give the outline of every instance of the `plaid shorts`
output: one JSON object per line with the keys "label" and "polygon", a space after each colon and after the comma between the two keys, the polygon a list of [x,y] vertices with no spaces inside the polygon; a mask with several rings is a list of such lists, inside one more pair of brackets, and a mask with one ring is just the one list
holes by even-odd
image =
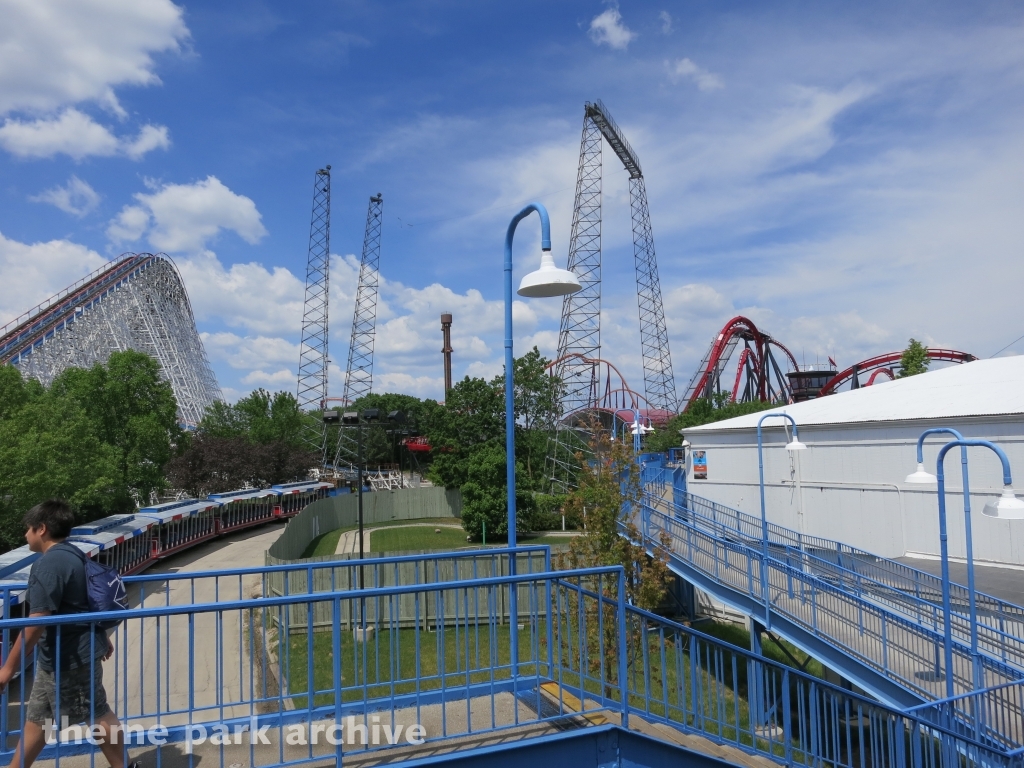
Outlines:
{"label": "plaid shorts", "polygon": [[26,712],[26,719],[43,727],[48,719],[60,726],[62,716],[67,716],[69,724],[92,723],[110,711],[103,685],[103,665],[97,659],[94,664],[60,671],[59,711],[55,673],[37,668]]}

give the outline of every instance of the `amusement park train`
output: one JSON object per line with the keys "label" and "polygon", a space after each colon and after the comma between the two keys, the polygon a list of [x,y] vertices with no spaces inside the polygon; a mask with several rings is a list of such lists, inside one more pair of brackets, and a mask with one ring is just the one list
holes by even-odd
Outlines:
{"label": "amusement park train", "polygon": [[[242,490],[213,494],[206,499],[188,499],[142,508],[131,514],[114,515],[74,527],[68,540],[88,556],[124,575],[136,574],[162,559],[203,542],[261,524],[292,517],[311,502],[326,497],[335,486],[327,482],[306,481],[276,485],[265,489]],[[0,556],[0,598],[3,604],[3,618],[9,618],[21,603],[31,564],[40,556],[25,545]]]}

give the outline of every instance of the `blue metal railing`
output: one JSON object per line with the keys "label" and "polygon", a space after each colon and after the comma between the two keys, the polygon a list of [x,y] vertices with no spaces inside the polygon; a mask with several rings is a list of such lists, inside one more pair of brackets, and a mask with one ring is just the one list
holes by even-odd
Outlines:
{"label": "blue metal railing", "polygon": [[[839,567],[868,576],[892,588],[941,605],[941,579],[902,563],[896,562],[833,540],[806,535],[769,522],[769,542],[774,545],[787,547],[811,553],[820,558],[831,560]],[[686,493],[682,504],[686,509],[716,524],[731,528],[738,535],[748,540],[760,542],[762,537],[761,522],[759,518],[694,495]],[[983,593],[976,593],[977,607],[981,622],[1001,632],[1011,634],[1018,638],[1024,637],[1024,608]],[[954,609],[965,613],[969,598],[966,586],[953,582],[951,596]]]}
{"label": "blue metal railing", "polygon": [[[416,757],[415,746],[372,742],[375,728],[385,740],[400,726],[425,725],[424,742],[468,749],[523,728],[534,734],[585,726],[603,717],[628,727],[633,716],[788,763],[839,768],[960,768],[968,764],[1020,768],[1006,748],[917,713],[900,712],[624,603],[624,570],[609,567],[556,572],[548,571],[377,587],[296,594],[134,608],[112,635],[114,654],[104,670],[109,701],[124,726],[134,729],[131,749],[136,752],[141,731],[159,725],[166,744],[148,743],[147,760],[157,765],[187,750],[189,764],[300,765],[402,747],[394,759]],[[167,600],[156,584],[162,577],[173,594],[215,590],[218,583],[261,592],[281,568],[141,576],[153,600]],[[8,757],[23,725],[28,667],[26,663],[0,702],[0,757]],[[455,556],[401,558],[362,566],[381,575],[409,562],[429,575],[455,563],[468,569],[477,552]],[[12,635],[32,624],[56,627],[61,636],[83,626],[83,615],[2,620],[5,659]],[[61,740],[48,746],[43,756],[56,761],[93,749]],[[319,605],[329,612],[331,632],[309,631]],[[512,589],[519,593],[520,615],[512,622],[504,608]],[[211,743],[207,737],[220,723],[227,728],[228,743]],[[342,629],[350,616],[372,616],[351,629]],[[512,632],[519,638],[517,659],[510,656]],[[123,614],[88,614],[91,622]],[[306,616],[300,627],[290,624],[295,615]]]}
{"label": "blue metal railing", "polygon": [[[772,557],[798,567],[846,591],[885,606],[941,632],[942,628],[941,590],[941,580],[907,567],[914,579],[906,578],[896,569],[889,567],[901,565],[828,540],[793,535],[798,543],[793,544],[789,536],[770,535],[770,553]],[[979,610],[978,636],[980,649],[1003,662],[1019,668],[1024,677],[1024,609],[994,598],[978,594],[979,603],[986,607]],[[690,522],[718,537],[741,542],[752,547],[761,547],[761,523],[742,513],[688,494],[685,498],[686,507],[675,506],[661,496],[650,495],[649,503],[667,512],[674,508],[676,513],[683,511]],[[954,584],[952,629],[955,639],[968,643],[970,636],[970,621],[967,609],[967,592],[965,587]],[[835,549],[826,548],[834,543]]]}
{"label": "blue metal railing", "polygon": [[[814,573],[771,556],[765,563],[761,548],[707,529],[705,524],[696,524],[686,509],[677,509],[669,516],[654,507],[667,502],[645,495],[638,527],[649,547],[662,547],[665,541],[671,565],[674,559],[757,606],[758,615],[778,616],[836,648],[860,666],[870,669],[926,700],[941,698],[945,671],[941,669],[942,634],[924,623],[912,620],[818,577]],[[1021,679],[1021,672],[989,657],[973,658],[967,645],[955,644],[953,678],[957,690],[966,693],[974,690],[974,663],[998,700],[991,705],[1007,710],[1021,712],[1015,699],[999,699],[1011,690],[998,686]],[[768,583],[768,595],[763,593],[763,584]],[[765,581],[762,577],[762,568],[767,569]],[[951,706],[967,706],[966,701]]]}

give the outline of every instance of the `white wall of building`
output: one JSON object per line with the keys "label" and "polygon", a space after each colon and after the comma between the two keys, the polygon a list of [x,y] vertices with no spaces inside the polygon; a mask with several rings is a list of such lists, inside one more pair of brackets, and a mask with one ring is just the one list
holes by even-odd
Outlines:
{"label": "white wall of building", "polygon": [[[764,422],[765,497],[768,521],[801,530],[800,512],[803,508],[802,530],[808,534],[834,539],[886,557],[909,555],[939,556],[937,487],[908,485],[903,479],[916,468],[916,440],[923,430],[939,426],[957,428],[965,437],[992,440],[1005,450],[1015,471],[1015,485],[1024,490],[1024,414],[1005,416],[956,417],[902,421],[800,425],[799,433],[808,450],[791,453],[783,448],[788,439],[779,418]],[[716,429],[714,424],[685,432],[693,450],[706,450],[707,479],[694,479],[692,461],[688,461],[687,485],[690,492],[755,515],[760,515],[756,427]],[[969,457],[974,560],[1024,566],[1024,520],[1009,521],[990,518],[981,514],[985,502],[1002,491],[1001,465],[994,453],[984,448],[970,448]],[[965,533],[959,448],[948,452],[945,463],[950,557],[965,558]],[[925,467],[934,474],[938,449],[950,438],[935,434],[925,443]],[[800,421],[798,404],[785,409]],[[797,461],[803,492],[796,493]]]}

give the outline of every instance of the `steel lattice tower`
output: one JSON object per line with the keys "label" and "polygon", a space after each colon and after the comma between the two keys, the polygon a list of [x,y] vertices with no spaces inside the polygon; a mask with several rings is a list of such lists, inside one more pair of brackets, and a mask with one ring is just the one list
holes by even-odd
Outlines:
{"label": "steel lattice tower", "polygon": [[642,175],[632,176],[629,182],[638,304],[646,397],[649,406],[674,415],[678,409],[674,375],[672,367],[668,337],[644,179]]}
{"label": "steel lattice tower", "polygon": [[177,402],[179,420],[186,425],[197,425],[208,407],[222,396],[197,330],[186,290],[174,264],[166,254],[127,254],[119,257],[0,329],[0,364],[11,363],[27,378],[35,378],[47,386],[67,367],[87,368],[96,363],[105,363],[113,352],[131,349],[148,354],[159,363],[161,374],[171,385]]}
{"label": "steel lattice tower", "polygon": [[[297,397],[300,409],[306,412],[323,410],[327,395],[328,373],[329,317],[330,205],[330,165],[315,172],[307,266],[297,391]],[[323,457],[326,449],[326,424],[320,419],[306,419],[303,431],[304,440]]]}
{"label": "steel lattice tower", "polygon": [[564,490],[572,486],[575,469],[575,453],[587,447],[577,424],[569,424],[566,418],[590,407],[596,382],[591,381],[596,366],[577,357],[564,360],[567,355],[577,354],[592,360],[600,357],[602,140],[606,140],[629,174],[630,195],[641,343],[646,399],[651,408],[675,413],[677,409],[676,393],[644,179],[638,158],[602,102],[586,103],[569,256],[569,269],[575,272],[583,287],[579,292],[564,299],[560,328],[556,373],[563,383],[560,411],[554,437],[549,445],[548,474],[556,487]]}
{"label": "steel lattice tower", "polygon": [[381,245],[382,197],[380,193],[369,200],[366,225],[354,311],[343,398],[349,403],[371,392],[372,377],[376,311],[379,285],[379,262]]}
{"label": "steel lattice tower", "polygon": [[[379,264],[382,228],[382,196],[379,192],[369,200],[358,284],[355,301],[343,399],[347,405],[371,392],[376,312],[379,283]],[[355,460],[357,449],[356,442],[347,429],[339,429],[334,465],[338,468]]]}
{"label": "steel lattice tower", "polygon": [[[600,357],[601,253],[602,134],[595,122],[585,113],[583,125],[567,268],[576,275],[582,286],[580,291],[563,298],[555,376],[561,381],[560,416],[573,413],[588,406],[592,397],[594,368],[577,357],[564,359],[568,354],[577,353],[586,358]],[[564,490],[570,486],[576,471],[576,453],[586,449],[586,442],[568,425],[558,418],[548,452],[548,475],[555,485]]]}

